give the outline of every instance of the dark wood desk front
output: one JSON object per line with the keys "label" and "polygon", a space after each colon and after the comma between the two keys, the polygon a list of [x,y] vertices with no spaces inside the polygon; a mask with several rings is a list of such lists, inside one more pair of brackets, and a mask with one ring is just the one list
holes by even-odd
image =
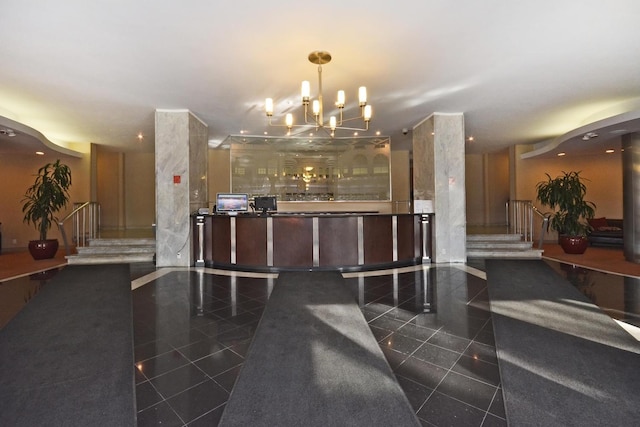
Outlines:
{"label": "dark wood desk front", "polygon": [[193,215],[193,241],[196,266],[254,271],[305,270],[337,269],[345,271],[354,271],[420,264],[431,259],[431,224],[434,216],[425,214],[317,213],[293,213],[262,216],[256,215]]}

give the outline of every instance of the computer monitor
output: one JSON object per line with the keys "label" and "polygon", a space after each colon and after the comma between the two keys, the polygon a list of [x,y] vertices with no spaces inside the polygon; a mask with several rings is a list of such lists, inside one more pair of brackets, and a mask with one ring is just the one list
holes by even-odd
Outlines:
{"label": "computer monitor", "polygon": [[248,211],[248,195],[240,193],[218,193],[216,196],[216,212],[221,213],[229,213],[231,214],[240,212],[244,212]]}
{"label": "computer monitor", "polygon": [[267,212],[277,211],[277,201],[275,196],[256,196],[254,199],[254,206],[255,210],[260,212],[265,215]]}

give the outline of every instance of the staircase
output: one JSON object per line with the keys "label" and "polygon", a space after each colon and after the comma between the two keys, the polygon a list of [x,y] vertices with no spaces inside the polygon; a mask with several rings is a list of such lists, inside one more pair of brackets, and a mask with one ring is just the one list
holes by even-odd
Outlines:
{"label": "staircase", "polygon": [[156,243],[155,239],[149,238],[110,238],[108,239],[90,239],[87,246],[81,246],[76,248],[78,254],[66,256],[68,265],[130,263],[154,262]]}
{"label": "staircase", "polygon": [[530,241],[524,241],[521,235],[515,234],[476,234],[472,235],[467,235],[466,243],[467,247],[467,258],[495,258],[530,259],[541,259],[543,250],[533,248],[533,243]]}

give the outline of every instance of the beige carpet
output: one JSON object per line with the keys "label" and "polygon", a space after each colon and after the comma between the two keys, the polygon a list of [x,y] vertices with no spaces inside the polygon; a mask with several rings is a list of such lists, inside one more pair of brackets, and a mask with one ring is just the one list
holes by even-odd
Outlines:
{"label": "beige carpet", "polygon": [[34,260],[27,251],[4,253],[0,255],[0,282],[13,278],[35,273],[54,268],[66,265],[65,253],[64,248],[60,248],[53,259],[43,260]]}
{"label": "beige carpet", "polygon": [[640,264],[629,262],[625,260],[622,248],[595,247],[590,246],[584,254],[580,255],[565,254],[561,247],[557,244],[545,243],[543,247],[544,251],[543,257],[592,269],[620,274],[640,277]]}

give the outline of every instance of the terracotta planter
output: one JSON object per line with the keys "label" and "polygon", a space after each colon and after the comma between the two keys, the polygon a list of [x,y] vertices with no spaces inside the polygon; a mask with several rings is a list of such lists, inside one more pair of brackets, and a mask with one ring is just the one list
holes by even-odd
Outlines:
{"label": "terracotta planter", "polygon": [[48,239],[46,240],[33,240],[29,242],[28,248],[30,253],[35,260],[50,259],[54,257],[58,249],[59,244],[57,239]]}
{"label": "terracotta planter", "polygon": [[586,250],[588,248],[589,242],[586,236],[574,236],[560,235],[559,240],[560,245],[566,254],[583,254]]}

